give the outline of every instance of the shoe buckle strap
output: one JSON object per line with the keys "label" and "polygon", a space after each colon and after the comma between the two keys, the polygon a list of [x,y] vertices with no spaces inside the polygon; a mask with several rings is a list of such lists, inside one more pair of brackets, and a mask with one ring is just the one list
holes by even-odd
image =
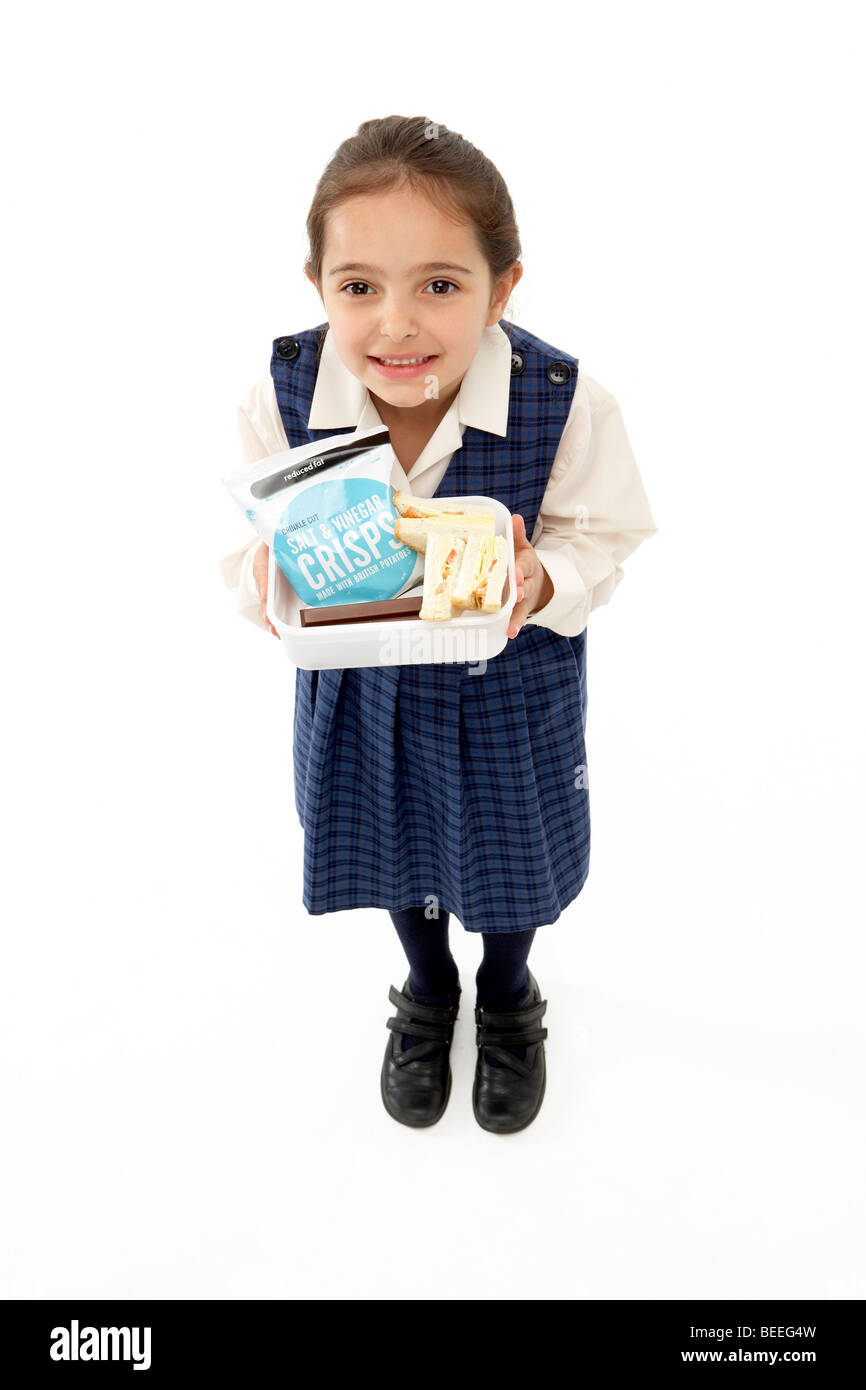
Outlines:
{"label": "shoe buckle strap", "polygon": [[394,1051],[393,1060],[397,1066],[402,1068],[415,1061],[437,1058],[440,1062],[441,1044],[429,1041],[415,1043],[410,1048]]}
{"label": "shoe buckle strap", "polygon": [[488,1050],[493,1057],[518,1074],[525,1077],[530,1076],[534,1068],[524,1060],[519,1058],[514,1053],[499,1047],[492,1047]]}
{"label": "shoe buckle strap", "polygon": [[441,1023],[429,1023],[417,1021],[413,1018],[402,1018],[395,1016],[387,1019],[386,1026],[398,1034],[412,1035],[422,1038],[434,1039],[441,1042],[447,1042],[451,1040],[452,1034],[452,1028],[449,1024]]}
{"label": "shoe buckle strap", "polygon": [[459,1007],[459,1002],[449,1006],[444,1006],[425,1004],[411,999],[392,985],[389,989],[389,1000],[396,1007],[415,1018],[432,1023],[453,1023],[456,1018]]}
{"label": "shoe buckle strap", "polygon": [[475,1006],[475,1019],[477,1024],[482,1026],[507,1027],[519,1027],[524,1023],[533,1023],[540,1019],[544,1014],[547,1008],[547,1000],[541,1000],[526,1008],[507,1012],[496,1012],[487,1010],[480,1006]]}
{"label": "shoe buckle strap", "polygon": [[537,1042],[542,1042],[548,1037],[548,1029],[544,1027],[527,1030],[508,1029],[504,1030],[490,1029],[483,1025],[479,1025],[476,1030],[476,1044],[480,1047],[499,1044],[506,1046],[510,1044],[515,1046],[526,1045]]}

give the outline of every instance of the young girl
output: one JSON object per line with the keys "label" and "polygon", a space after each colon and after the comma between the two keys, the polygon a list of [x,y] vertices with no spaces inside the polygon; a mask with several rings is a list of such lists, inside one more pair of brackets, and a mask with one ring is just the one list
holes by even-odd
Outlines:
{"label": "young girl", "polygon": [[[403,989],[388,991],[396,1010],[381,1073],[381,1095],[391,1117],[412,1127],[431,1125],[443,1115],[451,1090],[450,1046],[462,988],[449,946],[450,914],[482,939],[483,957],[476,975],[474,1117],[483,1128],[500,1134],[521,1130],[536,1117],[545,1092],[545,1000],[527,960],[537,927],[553,923],[581,890],[588,874],[590,835],[586,758],[586,625],[591,610],[608,601],[622,576],[621,562],[656,529],[615,398],[578,369],[578,359],[501,317],[523,269],[516,217],[504,181],[489,160],[463,137],[424,118],[389,117],[365,122],[338,148],[319,181],[307,221],[310,251],[304,270],[320,295],[328,321],[274,341],[269,371],[247,395],[238,413],[246,461],[332,435],[387,426],[398,461],[390,483],[421,497],[483,495],[498,498],[513,515],[518,591],[505,650],[490,661],[295,672],[294,773],[296,807],[304,830],[303,904],[311,914],[374,906],[389,912],[410,965]],[[264,613],[268,549],[255,538],[222,561],[223,574],[245,616],[274,632]]]}

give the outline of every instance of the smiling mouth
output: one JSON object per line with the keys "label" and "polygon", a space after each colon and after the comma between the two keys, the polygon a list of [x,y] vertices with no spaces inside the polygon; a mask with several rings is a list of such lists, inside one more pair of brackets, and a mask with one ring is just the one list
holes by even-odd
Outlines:
{"label": "smiling mouth", "polygon": [[373,356],[372,360],[379,362],[387,366],[398,366],[421,365],[434,359],[436,354],[422,355],[408,357],[381,357]]}

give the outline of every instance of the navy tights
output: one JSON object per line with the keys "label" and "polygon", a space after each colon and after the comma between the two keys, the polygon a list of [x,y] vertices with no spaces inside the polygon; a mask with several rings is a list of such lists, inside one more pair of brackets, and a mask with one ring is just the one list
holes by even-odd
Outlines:
{"label": "navy tights", "polygon": [[[416,1001],[435,1004],[456,1002],[459,982],[457,965],[449,947],[449,913],[440,910],[437,918],[426,918],[424,907],[414,907],[390,913],[410,966],[409,988]],[[477,1004],[494,1012],[518,1009],[529,999],[528,958],[536,928],[524,931],[482,932],[483,957],[475,977]],[[403,1035],[403,1049],[423,1040],[411,1035]],[[519,1057],[525,1057],[526,1047],[509,1048]]]}

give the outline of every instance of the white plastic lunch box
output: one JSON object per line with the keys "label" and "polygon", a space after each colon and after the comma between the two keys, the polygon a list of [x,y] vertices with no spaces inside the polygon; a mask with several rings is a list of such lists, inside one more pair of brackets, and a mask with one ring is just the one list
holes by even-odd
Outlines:
{"label": "white plastic lunch box", "polygon": [[[508,570],[500,609],[489,614],[476,610],[455,610],[451,620],[435,621],[414,618],[374,622],[326,624],[308,628],[300,627],[301,601],[274,558],[273,549],[269,547],[267,615],[279,635],[286,654],[293,663],[305,669],[321,669],[449,662],[480,662],[494,657],[504,649],[516,594],[516,580],[513,529],[510,511],[496,499],[480,496],[468,496],[446,500],[477,504],[495,512],[495,533],[506,538],[508,549]],[[406,593],[421,594],[424,583],[420,583]]]}

